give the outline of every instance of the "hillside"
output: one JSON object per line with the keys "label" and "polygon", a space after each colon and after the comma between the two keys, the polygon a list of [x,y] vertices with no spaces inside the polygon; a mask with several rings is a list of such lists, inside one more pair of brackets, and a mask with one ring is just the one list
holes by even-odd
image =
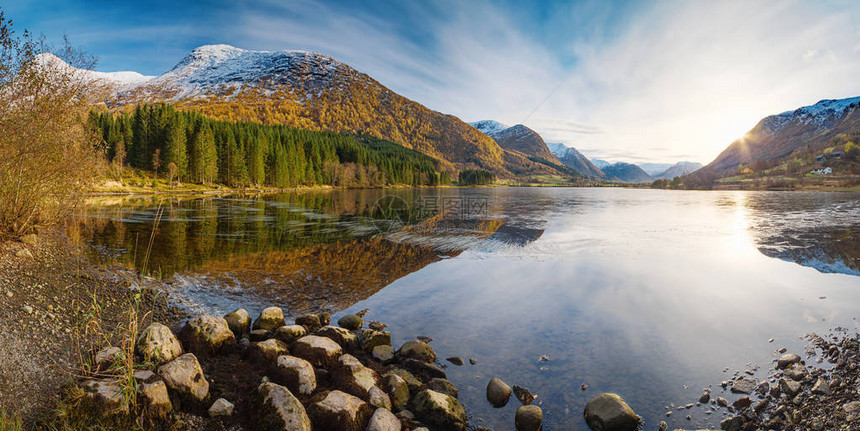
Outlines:
{"label": "hillside", "polygon": [[703,167],[702,163],[683,161],[667,167],[665,170],[656,174],[652,174],[648,172],[654,179],[672,179],[677,176],[683,176],[691,173]]}
{"label": "hillside", "polygon": [[[489,131],[482,131],[497,142],[504,149],[514,151],[533,157],[537,157],[548,161],[557,162],[556,158],[550,151],[543,139],[537,132],[523,125],[517,125],[499,130],[500,123],[490,122],[483,122],[482,126]],[[493,129],[489,129],[490,124]]]}
{"label": "hillside", "polygon": [[706,167],[716,175],[721,176],[730,175],[737,172],[739,165],[750,165],[755,163],[773,161],[788,156],[794,151],[804,147],[811,149],[821,149],[827,147],[831,139],[842,133],[852,133],[860,130],[860,97],[838,100],[823,100],[813,105],[766,117],[742,137],[734,142]]}
{"label": "hillside", "polygon": [[566,166],[587,177],[608,180],[614,179],[605,173],[577,150],[560,143],[548,143],[547,145],[551,152]]}
{"label": "hillside", "polygon": [[324,55],[302,51],[249,51],[226,45],[207,45],[195,49],[170,70],[160,76],[148,77],[131,72],[113,73],[89,72],[92,78],[102,81],[111,92],[104,100],[109,109],[128,111],[132,106],[144,103],[169,102],[181,110],[193,110],[214,119],[283,125],[308,130],[328,130],[341,133],[362,134],[390,141],[433,157],[447,170],[475,167],[493,171],[503,178],[525,175],[565,175],[560,171],[544,164],[529,160],[527,156],[504,150],[491,138],[453,116],[433,111],[390,90],[369,76]]}
{"label": "hillside", "polygon": [[624,182],[633,183],[644,183],[653,181],[653,178],[638,166],[634,164],[618,162],[609,165],[602,169],[606,174],[616,178]]}

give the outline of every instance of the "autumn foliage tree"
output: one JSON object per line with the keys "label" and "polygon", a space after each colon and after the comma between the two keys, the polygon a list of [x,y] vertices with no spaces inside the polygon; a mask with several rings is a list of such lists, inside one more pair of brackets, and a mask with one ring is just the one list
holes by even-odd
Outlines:
{"label": "autumn foliage tree", "polygon": [[[54,54],[42,41],[36,40],[26,31],[21,34],[15,32],[12,24],[0,9],[0,236],[14,236],[27,233],[38,227],[53,223],[74,208],[82,194],[90,185],[99,161],[95,145],[100,141],[88,126],[86,121],[90,105],[89,97],[97,94],[92,81],[87,79],[85,70],[92,67],[93,61],[72,48],[68,43]],[[59,58],[76,67],[71,69],[60,63]]]}

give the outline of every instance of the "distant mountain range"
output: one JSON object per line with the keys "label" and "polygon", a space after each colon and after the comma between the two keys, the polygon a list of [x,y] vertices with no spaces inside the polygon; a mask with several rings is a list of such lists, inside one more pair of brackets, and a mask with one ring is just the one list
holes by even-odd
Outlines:
{"label": "distant mountain range", "polygon": [[739,165],[747,165],[757,162],[776,160],[788,156],[797,149],[807,146],[811,149],[823,149],[829,145],[830,139],[841,133],[857,133],[860,129],[860,97],[837,100],[823,100],[813,105],[766,117],[741,138],[735,141],[711,162],[705,168],[719,177],[736,173]]}
{"label": "distant mountain range", "polygon": [[250,51],[226,45],[206,45],[193,50],[170,70],[159,76],[151,77],[129,72],[108,73],[90,72],[92,77],[108,84],[113,93],[105,100],[108,107],[117,109],[141,103],[169,102],[181,109],[197,111],[216,119],[281,124],[311,130],[330,130],[343,133],[365,134],[388,140],[437,158],[445,169],[479,168],[492,171],[502,178],[542,174],[567,175],[550,165],[534,161],[522,152],[506,149],[491,138],[453,116],[433,111],[390,90],[369,76],[325,55],[303,51]]}
{"label": "distant mountain range", "polygon": [[597,166],[590,160],[574,148],[566,146],[560,143],[549,143],[548,146],[550,150],[563,164],[587,177],[595,178],[610,181],[615,179],[608,175]]}

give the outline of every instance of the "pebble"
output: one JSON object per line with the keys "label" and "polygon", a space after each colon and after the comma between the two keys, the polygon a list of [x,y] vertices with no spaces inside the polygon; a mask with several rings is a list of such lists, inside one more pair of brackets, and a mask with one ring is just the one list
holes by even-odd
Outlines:
{"label": "pebble", "polygon": [[34,310],[33,307],[29,306],[30,305],[26,305],[22,307],[22,309],[23,311],[28,314],[32,314]]}
{"label": "pebble", "polygon": [[14,296],[14,294],[10,291],[6,291],[6,296],[10,298]]}
{"label": "pebble", "polygon": [[477,362],[478,361],[474,358],[470,358],[469,361],[471,365],[475,365]]}

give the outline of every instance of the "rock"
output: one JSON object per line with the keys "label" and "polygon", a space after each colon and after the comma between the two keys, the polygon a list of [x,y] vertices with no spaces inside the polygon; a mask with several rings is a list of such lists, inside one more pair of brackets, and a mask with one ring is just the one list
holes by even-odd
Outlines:
{"label": "rock", "polygon": [[123,351],[119,347],[115,347],[111,346],[103,349],[96,353],[95,358],[95,363],[99,370],[106,370],[110,367],[119,359],[124,357]]}
{"label": "rock", "polygon": [[768,399],[763,399],[754,406],[754,410],[755,412],[760,414],[761,412],[765,410],[769,403]]}
{"label": "rock", "polygon": [[464,365],[464,360],[463,362],[462,358],[456,357],[450,357],[446,358],[447,361],[457,366],[461,366]]}
{"label": "rock", "polygon": [[399,419],[395,415],[385,408],[377,408],[371,417],[367,427],[366,431],[401,431],[401,424]]}
{"label": "rock", "polygon": [[268,307],[261,311],[260,314],[253,324],[253,329],[262,329],[270,332],[275,330],[280,327],[285,325],[283,310],[278,307]]}
{"label": "rock", "polygon": [[410,391],[406,381],[398,375],[388,373],[383,379],[382,384],[382,388],[389,396],[394,410],[397,411],[405,410],[408,406],[409,397]]}
{"label": "rock", "polygon": [[796,354],[784,354],[778,359],[777,364],[777,369],[784,369],[788,367],[793,364],[800,363],[802,358]]}
{"label": "rock", "polygon": [[604,393],[587,402],[584,413],[586,422],[593,430],[604,431],[634,431],[638,429],[642,420],[627,404],[621,397],[616,394],[610,393]]}
{"label": "rock", "polygon": [[384,408],[388,410],[392,410],[392,405],[391,401],[389,397],[383,390],[376,386],[372,386],[368,392],[369,396],[368,401],[371,406],[379,408]]}
{"label": "rock", "polygon": [[253,343],[250,351],[252,356],[258,360],[266,364],[274,364],[280,356],[289,354],[289,350],[287,346],[284,342],[273,338],[264,341]]}
{"label": "rock", "polygon": [[534,401],[536,397],[526,388],[514,384],[513,388],[513,392],[516,398],[524,405],[529,405]]}
{"label": "rock", "polygon": [[721,406],[722,407],[728,407],[728,402],[726,399],[722,397],[718,397],[716,401],[717,401],[717,405]]}
{"label": "rock", "polygon": [[358,397],[364,400],[369,400],[369,391],[379,383],[379,377],[377,373],[369,368],[365,367],[358,359],[348,353],[338,357],[337,364],[333,366],[332,373],[332,381],[334,386],[350,394]]}
{"label": "rock", "polygon": [[137,386],[145,410],[150,417],[164,418],[172,409],[172,404],[169,397],[167,387],[164,381],[160,380],[152,380],[150,383],[145,381]]}
{"label": "rock", "polygon": [[225,315],[224,318],[227,323],[229,328],[238,339],[244,334],[249,332],[252,322],[251,317],[247,310],[240,308]]}
{"label": "rock", "polygon": [[136,344],[136,351],[147,361],[151,361],[157,365],[172,361],[184,353],[180,342],[168,327],[159,323],[154,323],[145,329]]}
{"label": "rock", "polygon": [[722,430],[729,431],[740,431],[744,423],[744,419],[740,416],[733,416],[735,417],[728,418],[724,420],[720,423]]}
{"label": "rock", "polygon": [[211,417],[232,416],[234,409],[234,405],[225,399],[224,398],[220,398],[216,400],[208,410],[208,415]]}
{"label": "rock", "polygon": [[312,425],[303,405],[287,388],[276,384],[267,382],[260,385],[257,390],[261,401],[261,408],[254,411],[258,421],[258,428],[266,430],[301,431],[312,431]]}
{"label": "rock", "polygon": [[767,395],[770,391],[770,387],[769,383],[765,380],[764,380],[760,382],[759,383],[756,389],[756,393],[763,397]]}
{"label": "rock", "polygon": [[93,401],[103,412],[108,414],[128,412],[129,403],[124,401],[122,389],[118,382],[105,380],[86,380],[81,386],[87,397]]}
{"label": "rock", "polygon": [[518,408],[515,415],[515,426],[517,431],[537,431],[541,430],[542,421],[543,417],[542,410],[540,407],[532,405],[523,405]]}
{"label": "rock", "polygon": [[381,322],[377,321],[371,321],[368,326],[371,329],[377,331],[383,331],[387,326],[387,325]]}
{"label": "rock", "polygon": [[801,364],[796,364],[788,367],[783,371],[784,375],[796,381],[802,381],[809,377],[809,373],[805,366]]}
{"label": "rock", "polygon": [[668,425],[665,421],[661,421],[660,425],[659,423],[658,431],[668,431]]}
{"label": "rock", "polygon": [[353,314],[349,314],[342,317],[338,320],[338,326],[345,328],[349,330],[356,330],[360,329],[362,325],[362,321],[361,317]]}
{"label": "rock", "polygon": [[322,326],[326,326],[330,324],[331,318],[331,314],[328,312],[323,312],[318,315],[321,327]]}
{"label": "rock", "polygon": [[424,381],[427,381],[433,378],[447,378],[446,373],[439,367],[433,364],[413,359],[407,359],[402,363],[408,370],[419,377]]}
{"label": "rock", "polygon": [[842,407],[846,414],[847,415],[846,420],[850,422],[860,418],[860,401],[854,401],[844,404]]}
{"label": "rock", "polygon": [[265,340],[269,339],[270,332],[264,329],[255,329],[250,331],[249,336],[250,341],[255,342],[265,341]]}
{"label": "rock", "polygon": [[298,339],[307,335],[307,330],[303,326],[299,325],[286,325],[280,327],[276,329],[273,336],[277,339],[289,345]]}
{"label": "rock", "polygon": [[34,257],[32,253],[28,249],[24,248],[23,248],[16,251],[15,254],[16,257],[26,258],[33,259]]}
{"label": "rock", "polygon": [[412,401],[412,408],[418,418],[429,424],[434,425],[440,429],[449,430],[465,430],[466,426],[466,414],[464,408],[457,399],[449,395],[426,389],[417,394]]}
{"label": "rock", "polygon": [[826,380],[821,376],[814,385],[812,389],[812,393],[820,395],[831,395],[832,392],[830,386]]}
{"label": "rock", "polygon": [[309,332],[313,332],[317,330],[322,326],[318,315],[314,314],[305,314],[298,316],[295,320],[295,324],[305,327]]}
{"label": "rock", "polygon": [[150,382],[154,381],[156,377],[155,373],[149,370],[139,370],[134,372],[133,376],[135,380],[139,383],[143,383]]}
{"label": "rock", "polygon": [[208,396],[209,388],[209,383],[205,378],[197,358],[191,353],[187,353],[174,360],[163,365],[158,368],[158,375],[162,378],[169,388],[184,396],[189,396],[193,399],[199,401],[203,400]]}
{"label": "rock", "polygon": [[742,396],[733,402],[732,405],[735,408],[739,410],[743,410],[751,405],[751,400],[749,396]]}
{"label": "rock", "polygon": [[326,326],[316,331],[316,335],[325,337],[334,341],[344,349],[350,350],[355,348],[358,344],[356,335],[345,328],[333,326]]}
{"label": "rock", "polygon": [[398,352],[399,355],[405,358],[410,358],[429,363],[435,362],[436,355],[432,348],[427,343],[416,340],[410,340],[402,345]]}
{"label": "rock", "polygon": [[277,358],[277,369],[272,378],[277,382],[285,385],[290,391],[304,395],[310,395],[316,390],[317,384],[315,371],[311,363],[303,359],[293,356],[283,355]]}
{"label": "rock", "polygon": [[755,380],[743,377],[741,377],[733,382],[731,388],[731,392],[734,393],[750,394],[756,389],[757,383]]}
{"label": "rock", "polygon": [[328,393],[325,398],[312,404],[309,409],[315,431],[364,431],[374,411],[372,407],[357,397],[335,390]]}
{"label": "rock", "polygon": [[365,351],[370,351],[377,346],[391,345],[391,336],[390,332],[382,332],[369,329],[365,329],[358,332],[358,340],[360,348]]}
{"label": "rock", "polygon": [[32,307],[28,305],[25,305],[21,307],[21,310],[25,312],[27,314],[32,314],[34,311],[33,307]]}
{"label": "rock", "polygon": [[476,365],[477,361],[478,360],[474,358],[470,358],[469,361],[470,364],[472,365]]}
{"label": "rock", "polygon": [[792,379],[781,378],[779,381],[779,386],[782,392],[792,398],[800,392],[802,388],[801,383],[791,380]]}
{"label": "rock", "polygon": [[342,355],[342,348],[336,343],[329,338],[312,335],[307,335],[295,341],[292,347],[293,355],[306,360],[310,362],[313,366],[321,368],[329,368],[337,363],[338,358]]}
{"label": "rock", "polygon": [[445,379],[438,378],[434,378],[429,381],[426,387],[437,392],[449,395],[455,398],[458,398],[458,388],[449,381]]}
{"label": "rock", "polygon": [[180,339],[184,341],[188,351],[202,357],[218,353],[225,350],[230,347],[234,346],[236,342],[235,336],[229,327],[227,321],[223,318],[210,315],[204,314],[195,317],[188,321],[179,334]]}
{"label": "rock", "polygon": [[37,244],[38,240],[38,236],[35,234],[28,234],[21,237],[20,240],[23,243],[34,246]]}
{"label": "rock", "polygon": [[386,364],[392,361],[394,357],[395,352],[393,347],[389,345],[380,345],[372,348],[372,354],[373,358],[382,363]]}
{"label": "rock", "polygon": [[506,405],[510,397],[512,390],[505,382],[498,378],[492,378],[488,383],[486,391],[486,396],[491,405],[498,408]]}
{"label": "rock", "polygon": [[711,395],[710,392],[704,392],[699,398],[698,400],[699,402],[704,404],[709,402],[710,400]]}
{"label": "rock", "polygon": [[392,368],[389,372],[385,374],[386,378],[391,375],[395,375],[399,377],[405,381],[408,387],[409,391],[415,393],[419,390],[423,383],[410,372],[406,370],[399,368]]}

